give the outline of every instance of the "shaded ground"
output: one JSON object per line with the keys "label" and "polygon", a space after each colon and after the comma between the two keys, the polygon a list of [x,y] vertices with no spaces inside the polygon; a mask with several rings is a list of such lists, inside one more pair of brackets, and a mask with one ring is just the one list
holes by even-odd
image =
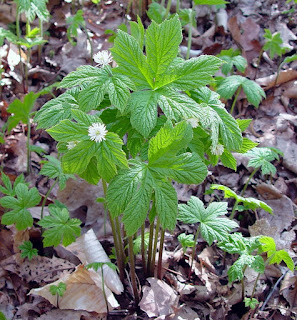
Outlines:
{"label": "shaded ground", "polygon": [[[287,55],[296,53],[297,18],[295,11],[285,12],[295,6],[282,1],[267,1],[233,0],[220,14],[228,18],[217,24],[218,14],[208,7],[197,7],[197,28],[193,33],[192,56],[203,53],[217,55],[222,49],[239,48],[249,64],[244,76],[254,80],[264,88],[267,96],[258,109],[248,104],[244,94],[240,95],[235,112],[237,117],[254,119],[245,136],[263,146],[278,147],[285,155],[277,164],[277,174],[269,179],[257,172],[245,194],[266,201],[274,210],[274,216],[259,211],[257,220],[253,214],[237,215],[241,231],[245,236],[262,234],[274,237],[278,247],[286,249],[294,257],[296,248],[297,160],[296,128],[297,124],[297,81],[296,61],[284,65],[276,85],[275,78],[268,77],[276,74],[279,62],[277,58],[272,61],[265,53],[257,69],[259,55],[264,42],[263,36],[265,28],[280,32],[284,41],[291,48]],[[287,273],[278,286],[274,288],[275,283],[287,270],[283,267],[270,266],[261,278],[255,295],[262,303],[266,301],[266,306],[263,310],[250,311],[244,307],[241,296],[241,283],[227,284],[227,269],[232,263],[232,257],[225,254],[215,246],[210,247],[201,239],[197,245],[198,260],[194,262],[194,272],[188,280],[190,250],[184,256],[176,238],[182,232],[194,233],[194,227],[179,224],[174,234],[166,234],[164,260],[165,267],[164,280],[169,286],[162,287],[152,279],[143,296],[153,293],[155,301],[161,301],[163,306],[159,306],[155,309],[143,300],[142,307],[145,312],[135,308],[129,283],[125,283],[125,293],[117,298],[123,311],[112,312],[109,319],[148,319],[148,315],[157,317],[161,314],[169,314],[166,318],[161,316],[157,319],[291,319],[297,316],[297,278],[292,272]],[[57,310],[45,299],[27,294],[32,289],[52,282],[60,278],[63,271],[72,269],[78,263],[78,259],[61,248],[44,250],[41,246],[41,236],[38,227],[20,234],[13,228],[6,228],[0,225],[0,310],[10,319],[100,319],[97,315],[85,311]],[[53,0],[47,5],[52,17],[46,27],[48,42],[43,49],[42,60],[38,62],[37,50],[33,50],[28,82],[28,91],[37,92],[59,80],[79,66],[90,62],[90,52],[88,48],[86,34],[82,31],[78,33],[76,46],[72,46],[67,39],[67,26],[65,20],[72,12],[71,5],[59,0]],[[94,200],[103,195],[103,191],[80,180],[74,181],[70,180],[65,190],[53,189],[49,202],[56,198],[69,207],[72,216],[82,220],[85,232],[92,227],[109,254],[112,240],[109,227],[104,231],[104,215],[102,205]],[[87,28],[91,33],[93,52],[109,48],[112,44],[105,33],[106,29],[116,30],[119,25],[127,22],[125,17],[127,5],[124,1],[103,1],[100,7],[86,1],[82,7]],[[202,185],[176,185],[180,202],[186,202],[193,194],[208,204],[214,195],[203,195],[212,183],[224,184],[237,192],[241,190],[251,171],[247,166],[248,158],[237,154],[238,168],[236,172],[219,165],[215,168],[209,168],[210,173]],[[0,145],[0,159],[3,170],[13,181],[19,173],[26,172],[26,161],[25,126],[19,125],[5,136],[5,143]],[[5,109],[16,98],[22,98],[25,93],[19,65],[15,65],[13,56],[17,55],[17,47],[5,44],[1,50],[1,57],[7,78],[11,80],[11,85],[2,88],[1,116],[0,127],[4,126],[9,116]],[[32,171],[27,180],[38,189],[41,195],[45,195],[53,183],[39,174],[41,156],[32,152]],[[19,244],[29,238],[42,256],[37,264],[21,262],[15,253]],[[31,138],[34,145],[44,148],[47,154],[56,155],[55,143],[46,132],[39,130],[32,124]],[[0,27],[15,22],[13,4],[0,4]],[[253,288],[255,274],[250,270],[246,275],[245,286],[248,295]],[[34,108],[38,110],[52,95],[40,96]],[[141,281],[142,268],[140,258],[137,262],[138,275]],[[183,46],[187,44],[187,29],[185,28]],[[189,1],[183,1],[181,7],[189,7]],[[54,89],[53,94],[57,96],[62,92]],[[33,214],[35,218],[39,217],[38,209]],[[144,23],[148,26],[149,20],[144,16]],[[272,291],[272,296],[270,300],[265,300]],[[222,195],[217,193],[216,197],[222,199]]]}

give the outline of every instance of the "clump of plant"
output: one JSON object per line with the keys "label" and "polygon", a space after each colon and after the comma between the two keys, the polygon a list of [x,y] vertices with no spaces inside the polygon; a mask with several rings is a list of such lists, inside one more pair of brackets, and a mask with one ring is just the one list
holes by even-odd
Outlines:
{"label": "clump of plant", "polygon": [[245,70],[247,66],[247,60],[242,56],[241,55],[239,50],[235,50],[231,48],[227,50],[222,50],[217,56],[225,62],[222,66],[221,70],[224,75],[226,76],[229,74],[233,74],[235,67],[239,72],[243,73]]}
{"label": "clump of plant", "polygon": [[[235,233],[229,235],[227,240],[218,243],[218,246],[223,250],[231,254],[238,254],[239,257],[228,270],[228,278],[230,283],[237,280],[241,280],[242,284],[242,297],[244,297],[244,274],[248,266],[258,273],[258,275],[255,281],[251,297],[245,297],[244,299],[245,305],[253,309],[254,309],[259,302],[254,297],[258,280],[259,280],[260,275],[264,273],[265,269],[268,264],[280,264],[283,260],[290,270],[294,270],[294,263],[292,259],[285,250],[276,250],[275,242],[273,238],[264,236],[252,237],[248,238],[244,237],[239,233]],[[262,253],[267,253],[267,258],[265,262],[261,254]]]}
{"label": "clump of plant", "polygon": [[66,287],[66,283],[60,281],[58,285],[51,285],[49,289],[49,290],[52,295],[57,297],[57,306],[59,306],[59,297],[63,297],[66,291],[67,285]]}

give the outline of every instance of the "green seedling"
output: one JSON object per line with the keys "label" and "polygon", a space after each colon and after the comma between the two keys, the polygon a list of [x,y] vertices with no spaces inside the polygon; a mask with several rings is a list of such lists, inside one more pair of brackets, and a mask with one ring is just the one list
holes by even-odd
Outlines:
{"label": "green seedling", "polygon": [[204,208],[203,202],[199,198],[192,196],[187,205],[185,204],[181,204],[178,206],[179,212],[178,216],[178,220],[188,224],[192,224],[199,223],[195,236],[192,249],[192,261],[191,265],[190,272],[191,273],[193,263],[196,251],[196,246],[199,235],[210,245],[216,240],[221,241],[226,240],[230,231],[239,225],[234,221],[220,217],[227,214],[227,203],[223,202],[214,202],[210,204],[207,208]]}
{"label": "green seedling", "polygon": [[228,77],[221,81],[217,89],[218,95],[219,93],[222,98],[229,99],[235,94],[235,95],[230,111],[231,115],[232,114],[238,98],[240,92],[243,90],[246,95],[248,102],[254,106],[258,108],[262,98],[266,97],[264,90],[255,82],[244,77],[239,75],[233,75]]}
{"label": "green seedling", "polygon": [[230,50],[222,50],[217,56],[225,62],[222,66],[222,73],[227,76],[229,73],[232,74],[235,67],[239,72],[243,73],[245,70],[247,66],[247,60],[243,57],[240,55],[240,51],[239,50],[235,50],[232,48],[228,49]]}
{"label": "green seedling", "polygon": [[36,256],[38,256],[38,250],[35,248],[33,248],[33,245],[31,241],[24,241],[22,245],[19,246],[19,248],[21,251],[21,257],[24,258],[28,258],[29,262],[30,261]]}
{"label": "green seedling", "polygon": [[63,282],[58,282],[60,283],[56,286],[57,285],[51,285],[49,289],[50,293],[54,296],[56,295],[57,299],[57,306],[59,306],[59,297],[63,297],[66,291],[66,284]]}
{"label": "green seedling", "polygon": [[195,244],[194,239],[194,235],[192,234],[186,235],[188,234],[183,233],[179,235],[178,238],[177,238],[182,247],[184,253],[186,252],[187,248],[193,248],[193,247]]}
{"label": "green seedling", "polygon": [[245,153],[246,156],[250,158],[249,162],[248,163],[248,167],[252,167],[255,168],[249,177],[242,190],[241,195],[243,195],[250,181],[259,169],[263,175],[269,174],[274,175],[276,174],[276,168],[271,162],[275,160],[279,160],[279,155],[283,156],[282,152],[276,148],[261,147],[257,147],[252,149]]}
{"label": "green seedling", "polygon": [[268,29],[264,29],[265,32],[264,37],[266,39],[265,44],[263,47],[264,52],[265,51],[269,51],[269,55],[271,59],[274,59],[275,56],[280,57],[287,51],[287,48],[282,46],[283,45],[283,41],[281,37],[279,32],[272,34],[270,30]]}
{"label": "green seedling", "polygon": [[43,164],[39,174],[43,175],[55,180],[51,187],[50,187],[43,200],[41,210],[41,220],[43,217],[44,207],[49,196],[52,191],[58,182],[61,191],[62,190],[66,187],[66,181],[71,178],[71,179],[75,179],[75,176],[72,174],[67,174],[63,173],[61,164],[60,160],[57,159],[51,156],[45,156],[47,160],[40,161],[41,164]]}
{"label": "green seedling", "polygon": [[[14,196],[9,195],[4,197],[0,199],[0,204],[5,208],[13,209],[10,211],[5,213],[2,217],[1,223],[3,224],[10,225],[15,224],[18,230],[23,230],[29,227],[33,227],[33,219],[31,213],[26,209],[34,207],[40,203],[41,198],[38,191],[35,187],[30,189],[28,187],[25,183],[18,182],[14,190],[15,194]],[[3,173],[2,178],[3,180]]]}
{"label": "green seedling", "polygon": [[35,102],[39,95],[31,92],[25,96],[23,102],[17,98],[11,103],[7,109],[8,112],[12,114],[8,120],[8,131],[12,130],[20,121],[27,125],[27,173],[31,172],[30,171],[30,166],[31,152],[30,147],[31,125],[30,121],[31,117],[31,112],[34,106]]}
{"label": "green seedling", "polygon": [[77,30],[81,28],[85,33],[87,37],[90,47],[91,58],[92,56],[93,58],[93,49],[92,42],[90,38],[89,34],[86,28],[86,23],[83,16],[83,9],[82,11],[81,9],[77,11],[75,15],[71,16],[66,19],[66,23],[68,24],[67,33],[67,37],[69,42],[75,47],[76,43],[73,39],[77,37],[78,36],[78,32]]}
{"label": "green seedling", "polygon": [[259,301],[255,298],[251,298],[245,297],[244,299],[245,307],[247,307],[253,310],[254,310],[259,303]]}
{"label": "green seedling", "polygon": [[255,210],[260,208],[271,214],[272,214],[272,208],[269,206],[264,202],[257,199],[251,197],[245,198],[240,195],[238,195],[228,187],[221,185],[214,184],[210,186],[212,190],[219,190],[224,191],[224,198],[231,198],[235,199],[235,203],[232,210],[230,217],[231,221],[233,219],[235,214],[235,210],[238,210],[238,203],[242,203],[245,209],[252,210],[255,212],[257,211]]}
{"label": "green seedling", "polygon": [[43,241],[44,247],[57,246],[61,243],[65,246],[67,246],[76,240],[76,237],[80,236],[81,230],[80,226],[82,222],[78,219],[71,219],[68,211],[66,207],[60,203],[56,202],[55,204],[51,204],[48,206],[50,215],[43,218],[38,223],[42,228],[46,229],[43,233]]}
{"label": "green seedling", "polygon": [[[205,55],[187,60],[178,57],[179,46],[182,40],[182,29],[179,17],[175,15],[159,24],[153,21],[146,31],[139,19],[131,25],[131,35],[119,29],[111,50],[112,56],[107,52],[101,52],[96,66],[82,66],[64,78],[59,86],[66,89],[64,94],[46,104],[36,115],[35,120],[38,124],[38,128],[44,128],[58,143],[57,147],[61,155],[61,166],[64,174],[76,174],[95,186],[101,179],[114,238],[115,250],[120,277],[124,279],[125,252],[122,239],[128,239],[128,245],[133,292],[137,302],[138,294],[134,264],[133,239],[141,233],[141,247],[146,254],[147,275],[151,275],[154,268],[158,241],[160,235],[158,275],[161,276],[163,247],[165,230],[173,230],[176,224],[178,209],[177,193],[171,184],[173,180],[180,183],[199,184],[206,178],[210,155],[218,162],[218,156],[241,150],[243,143],[242,133],[238,123],[225,109],[217,94],[206,87],[213,80],[213,76],[220,68],[222,62],[219,58]],[[149,243],[145,251],[145,226],[149,222]],[[111,58],[116,62],[116,67],[110,67]],[[123,223],[125,236],[122,231],[121,223]]]}
{"label": "green seedling", "polygon": [[107,311],[109,310],[108,305],[108,301],[106,295],[105,289],[104,272],[103,266],[106,265],[113,270],[117,271],[116,270],[118,269],[117,266],[110,262],[96,262],[88,264],[84,267],[87,269],[93,269],[97,272],[100,267],[101,272],[102,282],[102,290],[106,306]]}

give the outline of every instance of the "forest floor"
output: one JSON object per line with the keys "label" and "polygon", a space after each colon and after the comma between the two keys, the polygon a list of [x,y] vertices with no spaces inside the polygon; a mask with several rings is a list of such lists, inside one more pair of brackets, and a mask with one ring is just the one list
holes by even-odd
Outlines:
{"label": "forest floor", "polygon": [[[224,20],[219,19],[216,10],[208,6],[197,6],[197,26],[194,30],[191,55],[204,54],[216,55],[229,48],[239,49],[248,62],[244,76],[256,81],[265,91],[266,97],[257,109],[248,103],[244,94],[240,94],[234,113],[235,118],[254,119],[244,135],[264,147],[275,147],[283,151],[283,157],[274,163],[278,172],[272,177],[263,176],[259,171],[251,180],[245,195],[261,199],[273,208],[274,216],[260,210],[257,217],[251,213],[235,215],[244,236],[264,235],[273,237],[278,248],[287,250],[292,257],[296,256],[297,154],[297,61],[283,65],[276,84],[275,80],[280,58],[270,59],[266,52],[258,62],[264,42],[264,29],[280,33],[284,43],[289,49],[284,56],[296,53],[297,43],[297,16],[293,2],[287,3],[283,0],[231,0],[225,9],[219,11]],[[227,270],[234,260],[230,255],[226,255],[215,245],[209,246],[200,238],[197,245],[198,259],[194,263],[194,271],[189,280],[190,250],[184,255],[176,237],[182,232],[194,233],[194,226],[179,224],[174,233],[165,233],[164,272],[163,283],[150,278],[150,286],[141,277],[142,272],[141,259],[136,259],[136,266],[141,283],[143,295],[140,308],[134,307],[132,293],[128,280],[124,283],[125,293],[116,297],[120,305],[118,309],[110,312],[107,319],[178,319],[182,320],[207,319],[219,320],[254,319],[297,319],[297,275],[282,266],[268,266],[257,285],[255,296],[261,303],[254,311],[245,307],[242,298],[242,286],[240,282],[228,283]],[[116,31],[119,25],[127,23],[127,1],[102,1],[99,7],[88,0],[75,7],[61,0],[50,0],[47,6],[51,16],[45,27],[47,42],[44,46],[40,60],[34,46],[29,69],[28,86],[25,90],[19,63],[17,46],[7,43],[0,48],[0,55],[6,78],[10,80],[10,84],[2,87],[0,103],[1,116],[0,130],[8,120],[7,106],[15,99],[22,99],[27,92],[37,92],[58,81],[79,66],[91,63],[87,36],[83,30],[78,32],[75,47],[68,41],[66,18],[79,9],[83,10],[87,29],[90,33],[94,53],[112,47],[107,29]],[[60,319],[67,320],[104,318],[93,312],[57,309],[45,299],[40,296],[28,294],[31,289],[40,287],[58,280],[63,273],[73,270],[79,262],[77,257],[62,247],[43,249],[40,228],[36,226],[24,232],[17,232],[15,228],[0,225],[0,309],[7,319]],[[111,228],[105,225],[103,205],[95,200],[103,195],[102,187],[90,185],[81,179],[68,180],[66,188],[61,192],[56,186],[51,191],[47,205],[57,199],[68,207],[72,218],[79,218],[83,224],[83,234],[92,228],[105,249],[110,255],[112,244]],[[207,179],[200,185],[175,185],[180,202],[187,202],[193,194],[207,204],[215,195],[206,192],[213,183],[226,185],[236,192],[241,190],[252,170],[247,167],[248,158],[240,154],[235,154],[238,168],[236,172],[222,166],[210,167]],[[4,135],[5,142],[0,145],[0,157],[1,169],[13,182],[20,173],[26,173],[26,142],[27,126],[20,124]],[[54,182],[40,174],[42,156],[32,151],[30,175],[26,176],[27,182],[36,187],[44,197]],[[31,144],[42,147],[48,155],[57,156],[56,144],[44,130],[36,130],[36,124],[31,122]],[[29,238],[39,251],[39,257],[30,261],[20,259],[18,245]],[[5,1],[0,6],[0,28],[15,23],[15,6]],[[40,96],[35,103],[34,110],[39,110],[45,102],[62,93],[61,89],[54,89],[52,93]],[[245,274],[245,291],[250,294],[257,274],[250,271]],[[40,206],[31,211],[34,218],[40,217]],[[188,31],[185,27],[182,47],[187,45]],[[180,2],[183,9],[189,7],[190,1],[185,0]],[[142,20],[145,26],[149,25],[149,20],[145,15]],[[150,304],[149,299],[153,296],[158,303]],[[4,212],[4,208],[0,207],[0,217]],[[215,196],[222,199],[221,193]],[[229,101],[225,107],[230,108]],[[130,16],[135,17],[131,11]]]}

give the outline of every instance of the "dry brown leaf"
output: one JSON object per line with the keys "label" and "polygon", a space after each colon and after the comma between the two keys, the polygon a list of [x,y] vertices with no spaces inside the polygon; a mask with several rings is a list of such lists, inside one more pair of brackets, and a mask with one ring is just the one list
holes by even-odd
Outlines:
{"label": "dry brown leaf", "polygon": [[[61,309],[81,310],[85,310],[89,312],[96,312],[99,314],[104,314],[107,312],[102,287],[103,284],[100,275],[93,270],[88,270],[81,265],[80,264],[72,274],[67,274],[61,277],[60,279],[41,288],[33,289],[28,293],[42,296],[55,306]],[[66,285],[66,290],[62,298],[50,293],[49,289],[51,285],[57,285],[63,281]],[[105,287],[105,291],[109,310],[118,307],[119,305],[109,288]]]}
{"label": "dry brown leaf", "polygon": [[44,314],[37,319],[42,320],[54,320],[52,319],[59,320],[82,320],[80,319],[89,320],[104,320],[107,318],[105,317],[100,317],[96,314],[97,315],[93,315],[85,311],[65,310],[60,310],[54,309]]}
{"label": "dry brown leaf", "polygon": [[[110,262],[110,259],[108,257],[99,241],[98,240],[92,228],[87,233],[76,239],[77,240],[65,248],[65,249],[70,251],[80,259],[83,264],[98,262]],[[111,269],[108,265],[103,265],[104,278],[106,286],[111,290],[117,294],[120,294],[124,291],[123,286],[116,271]],[[101,270],[97,270],[101,274]]]}
{"label": "dry brown leaf", "polygon": [[151,286],[143,286],[143,296],[139,304],[140,308],[145,312],[146,312],[149,317],[154,317],[165,316],[169,315],[173,313],[175,308],[177,308],[179,299],[177,295],[172,288],[163,281],[155,278],[148,278],[147,280]]}
{"label": "dry brown leaf", "polygon": [[271,88],[282,84],[293,80],[297,79],[297,70],[292,69],[288,69],[280,72],[276,83],[275,82],[277,75],[276,73],[272,75],[265,77],[256,79],[256,83],[260,85],[264,90],[267,90]]}
{"label": "dry brown leaf", "polygon": [[291,273],[287,273],[283,280],[281,284],[280,291],[280,292],[288,302],[290,306],[291,310],[297,313],[297,276],[292,276],[292,274]]}

